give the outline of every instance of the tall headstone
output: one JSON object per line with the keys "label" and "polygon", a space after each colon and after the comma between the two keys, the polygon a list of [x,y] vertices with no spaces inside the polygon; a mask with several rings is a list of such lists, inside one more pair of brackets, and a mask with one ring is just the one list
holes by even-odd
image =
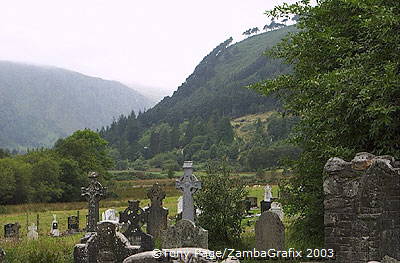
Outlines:
{"label": "tall headstone", "polygon": [[54,237],[58,237],[60,236],[60,232],[58,228],[58,222],[55,214],[53,214],[53,220],[51,224],[51,229],[50,234]]}
{"label": "tall headstone", "polygon": [[96,230],[85,243],[75,245],[74,250],[74,263],[94,263],[123,262],[124,259],[139,252],[140,252],[140,247],[131,245],[125,236],[116,231],[117,227],[117,223],[110,221],[104,221],[98,223]]}
{"label": "tall headstone", "polygon": [[283,224],[278,215],[269,211],[262,213],[255,225],[256,243],[256,250],[261,251],[266,251],[270,249],[283,250],[285,247],[285,229]]}
{"label": "tall headstone", "polygon": [[200,227],[195,225],[191,220],[182,219],[173,226],[168,227],[167,230],[162,231],[162,248],[174,248],[189,247],[204,248],[208,248],[208,231]]}
{"label": "tall headstone", "polygon": [[19,233],[20,227],[19,223],[12,223],[4,225],[4,237],[7,238],[19,238]]}
{"label": "tall headstone", "polygon": [[127,230],[123,233],[125,237],[127,237],[131,244],[140,246],[142,251],[148,251],[154,249],[154,241],[152,236],[143,232],[141,228],[146,221],[146,214],[140,206],[140,201],[136,200],[128,200],[128,206],[120,215],[120,223],[128,224]]}
{"label": "tall headstone", "polygon": [[150,207],[146,209],[147,217],[147,232],[155,238],[160,237],[160,231],[167,228],[167,223],[168,209],[163,207],[163,199],[167,196],[159,184],[154,184],[151,189],[147,192],[147,196],[151,201]]}
{"label": "tall headstone", "polygon": [[89,177],[90,182],[88,187],[82,187],[81,190],[82,194],[88,201],[88,220],[86,232],[94,232],[96,228],[97,223],[99,220],[99,201],[105,197],[106,193],[106,187],[103,187],[97,179],[99,175],[95,172],[91,172],[88,177]]}
{"label": "tall headstone", "polygon": [[193,161],[185,161],[183,167],[184,171],[184,175],[180,179],[176,181],[176,188],[183,192],[183,204],[182,219],[190,220],[194,222],[195,212],[193,197],[193,195],[197,190],[201,189],[201,182],[193,174]]}
{"label": "tall headstone", "polygon": [[27,238],[30,240],[37,240],[38,238],[38,234],[37,230],[38,230],[37,226],[33,223],[28,228]]}

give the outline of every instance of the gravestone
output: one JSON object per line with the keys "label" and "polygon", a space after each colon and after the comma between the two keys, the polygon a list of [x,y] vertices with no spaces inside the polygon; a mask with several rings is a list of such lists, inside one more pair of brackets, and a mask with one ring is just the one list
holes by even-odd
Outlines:
{"label": "gravestone", "polygon": [[266,201],[271,202],[272,198],[272,187],[270,185],[266,185],[264,189],[264,201]]}
{"label": "gravestone", "polygon": [[324,195],[324,218],[325,248],[335,250],[336,262],[343,262],[362,263],[370,261],[380,261],[385,255],[400,261],[400,163],[390,156],[376,156],[369,153],[363,152],[358,154],[349,162],[336,157],[328,160],[324,168],[326,175],[323,183]]}
{"label": "gravestone", "polygon": [[79,232],[79,217],[77,216],[69,216],[68,219],[68,231],[73,233],[74,232]]}
{"label": "gravestone", "polygon": [[197,190],[201,189],[201,182],[197,180],[197,179],[193,174],[193,162],[189,161],[185,161],[183,167],[184,171],[184,175],[180,179],[176,181],[176,188],[183,192],[183,205],[182,218],[187,220],[194,221],[195,215],[195,210],[194,206],[193,195]]}
{"label": "gravestone", "polygon": [[263,200],[260,203],[261,209],[261,213],[268,211],[271,207],[271,202]]}
{"label": "gravestone", "polygon": [[257,221],[255,226],[256,242],[256,250],[261,251],[261,250],[266,251],[270,249],[283,250],[285,247],[285,229],[283,224],[278,215],[270,211],[268,211],[261,214],[261,215]]}
{"label": "gravestone", "polygon": [[58,222],[56,218],[56,215],[53,214],[53,220],[51,224],[51,229],[50,234],[54,237],[58,237],[60,236],[60,232],[58,228]]}
{"label": "gravestone", "polygon": [[106,193],[106,188],[101,185],[97,179],[99,175],[95,172],[91,172],[88,177],[89,177],[90,182],[88,187],[82,187],[81,190],[82,195],[87,199],[88,203],[88,212],[87,225],[86,232],[94,232],[96,228],[96,225],[99,220],[99,201],[105,197]]}
{"label": "gravestone", "polygon": [[238,204],[241,208],[243,212],[243,213],[248,214],[249,214],[249,212],[251,208],[251,204],[249,200],[242,200],[238,202]]}
{"label": "gravestone", "polygon": [[20,227],[19,223],[12,223],[4,225],[4,237],[7,238],[19,238],[19,231]]}
{"label": "gravestone", "polygon": [[86,243],[74,245],[74,263],[100,263],[115,262],[115,263],[122,262],[126,258],[141,251],[139,246],[132,246],[124,235],[116,231],[117,227],[117,223],[110,221],[104,221],[97,224],[96,232],[92,233]]}
{"label": "gravestone", "polygon": [[160,236],[161,230],[165,230],[167,227],[167,222],[168,210],[162,206],[163,199],[166,197],[165,193],[159,184],[154,184],[151,189],[147,192],[147,196],[151,201],[150,207],[146,209],[147,217],[147,232],[155,238],[159,238]]}
{"label": "gravestone", "polygon": [[102,217],[102,221],[110,221],[119,222],[119,217],[115,214],[117,214],[117,211],[114,209],[109,209],[104,212],[103,211]]}
{"label": "gravestone", "polygon": [[208,231],[200,227],[195,225],[192,221],[183,219],[179,221],[173,226],[169,226],[166,230],[162,231],[162,248],[173,248],[192,247],[203,248],[208,249]]}
{"label": "gravestone", "polygon": [[283,220],[284,216],[284,214],[280,203],[276,202],[272,202],[271,206],[272,207],[268,210],[278,215],[281,220]]}
{"label": "gravestone", "polygon": [[128,224],[127,229],[123,234],[129,240],[132,245],[136,245],[141,247],[141,251],[148,251],[154,249],[154,242],[152,236],[143,232],[141,228],[147,220],[146,214],[142,208],[140,208],[140,201],[136,200],[128,200],[128,206],[120,215],[120,223]]}
{"label": "gravestone", "polygon": [[28,238],[30,240],[37,240],[38,238],[38,234],[37,230],[39,229],[37,227],[33,222],[32,225],[28,227],[27,239]]}
{"label": "gravestone", "polygon": [[6,255],[5,251],[1,248],[0,249],[0,263],[4,262],[5,260]]}
{"label": "gravestone", "polygon": [[256,208],[258,205],[257,197],[246,197],[246,201],[247,199],[250,203],[250,207],[252,208]]}

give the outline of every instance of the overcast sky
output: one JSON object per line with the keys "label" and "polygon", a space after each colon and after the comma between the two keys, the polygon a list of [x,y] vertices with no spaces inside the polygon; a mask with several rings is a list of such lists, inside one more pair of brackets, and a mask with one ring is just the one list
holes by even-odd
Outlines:
{"label": "overcast sky", "polygon": [[8,60],[56,66],[107,79],[158,87],[172,91],[178,87],[194,69],[197,64],[217,45],[231,36],[238,42],[242,32],[251,27],[258,26],[261,30],[268,20],[264,11],[284,2],[290,2],[283,0],[161,0],[155,1],[145,0],[0,0],[0,60]]}

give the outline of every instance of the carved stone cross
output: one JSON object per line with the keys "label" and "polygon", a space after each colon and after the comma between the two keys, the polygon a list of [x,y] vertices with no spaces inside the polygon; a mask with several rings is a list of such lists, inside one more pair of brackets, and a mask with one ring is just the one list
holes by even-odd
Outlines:
{"label": "carved stone cross", "polygon": [[197,190],[201,189],[201,183],[193,174],[193,168],[192,166],[193,162],[189,161],[185,161],[183,167],[184,171],[184,175],[180,179],[176,181],[176,188],[183,192],[183,204],[182,219],[186,219],[194,222],[194,206],[193,195]]}
{"label": "carved stone cross", "polygon": [[97,223],[99,220],[99,201],[105,197],[106,193],[106,187],[103,187],[97,179],[98,174],[94,172],[90,172],[88,176],[90,180],[88,187],[82,187],[81,190],[82,195],[88,200],[88,215],[87,232],[95,232]]}

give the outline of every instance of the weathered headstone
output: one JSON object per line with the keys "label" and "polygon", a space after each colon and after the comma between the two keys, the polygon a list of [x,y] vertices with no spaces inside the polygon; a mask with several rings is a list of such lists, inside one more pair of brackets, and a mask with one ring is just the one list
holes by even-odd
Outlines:
{"label": "weathered headstone", "polygon": [[167,222],[168,210],[162,206],[163,199],[166,197],[165,193],[159,184],[154,184],[151,189],[147,193],[147,197],[151,200],[151,204],[149,208],[145,211],[147,214],[147,232],[155,238],[160,237],[161,230],[167,229]]}
{"label": "weathered headstone", "polygon": [[246,201],[247,199],[250,203],[250,207],[252,208],[256,208],[258,205],[257,197],[246,197]]}
{"label": "weathered headstone", "polygon": [[20,227],[19,223],[12,223],[4,225],[4,237],[7,238],[19,238],[19,231]]}
{"label": "weathered headstone", "polygon": [[109,209],[104,212],[103,211],[102,217],[102,221],[110,221],[119,222],[119,217],[117,215],[117,211],[114,209]]}
{"label": "weathered headstone", "polygon": [[97,180],[98,174],[92,171],[89,175],[90,182],[88,187],[81,187],[82,196],[86,197],[88,201],[88,220],[86,232],[94,232],[96,228],[96,225],[99,220],[99,201],[105,197],[106,193],[106,188],[101,185]]}
{"label": "weathered headstone", "polygon": [[38,230],[37,226],[33,223],[28,228],[27,238],[30,240],[37,240],[38,238],[38,234],[37,230]]}
{"label": "weathered headstone", "polygon": [[192,221],[183,219],[179,221],[173,226],[169,226],[166,230],[162,231],[162,248],[176,248],[187,247],[208,248],[208,231],[200,227],[195,225]]}
{"label": "weathered headstone", "polygon": [[329,159],[324,168],[327,174],[323,183],[325,197],[324,204],[325,248],[335,250],[336,262],[343,262],[362,263],[370,261],[379,261],[386,255],[400,261],[400,163],[390,156],[377,156],[363,152],[356,155],[352,161],[348,162],[336,157]]}
{"label": "weathered headstone", "polygon": [[146,221],[146,214],[140,206],[140,201],[136,200],[128,200],[128,206],[120,215],[120,223],[128,224],[127,230],[123,233],[128,239],[132,245],[137,245],[141,247],[141,251],[148,251],[154,249],[154,241],[152,236],[143,232],[141,228]]}
{"label": "weathered headstone", "polygon": [[0,249],[0,263],[4,262],[5,260],[6,255],[5,251],[1,248]]}
{"label": "weathered headstone", "polygon": [[69,216],[68,219],[68,231],[71,232],[79,232],[79,220],[78,216]]}
{"label": "weathered headstone", "polygon": [[53,220],[51,224],[51,229],[50,234],[54,237],[58,237],[60,236],[60,232],[58,228],[58,222],[56,217],[57,216],[53,214]]}
{"label": "weathered headstone", "polygon": [[121,262],[126,258],[140,251],[140,247],[131,245],[125,236],[116,231],[117,227],[117,223],[109,221],[98,222],[96,232],[92,233],[89,239],[83,244],[77,244],[74,248],[74,263],[104,263],[113,262],[117,263]]}
{"label": "weathered headstone", "polygon": [[193,195],[197,190],[201,189],[201,182],[197,180],[197,179],[193,174],[193,162],[189,161],[185,161],[183,167],[184,171],[184,175],[180,179],[176,181],[176,188],[183,192],[183,205],[182,218],[187,220],[194,221],[195,213],[194,203],[193,199]]}
{"label": "weathered headstone", "polygon": [[261,250],[266,251],[270,249],[283,250],[285,247],[285,229],[283,224],[278,215],[269,211],[265,211],[267,212],[262,213],[255,225],[256,243],[256,250],[261,251]]}
{"label": "weathered headstone", "polygon": [[284,216],[284,214],[280,203],[276,202],[272,202],[271,206],[272,207],[268,210],[278,215],[281,220],[283,220]]}

